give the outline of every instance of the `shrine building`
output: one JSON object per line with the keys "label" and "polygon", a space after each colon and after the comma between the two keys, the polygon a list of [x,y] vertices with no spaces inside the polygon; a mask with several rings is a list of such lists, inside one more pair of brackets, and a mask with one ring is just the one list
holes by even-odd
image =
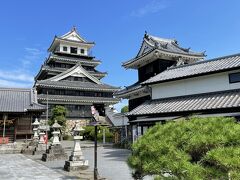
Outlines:
{"label": "shrine building", "polygon": [[0,138],[4,137],[8,137],[9,142],[13,142],[17,140],[24,139],[30,139],[32,135],[32,124],[35,118],[39,118],[42,113],[46,110],[46,106],[38,104],[36,91],[33,89],[29,89],[7,88],[0,88],[0,100],[1,98],[0,105]]}

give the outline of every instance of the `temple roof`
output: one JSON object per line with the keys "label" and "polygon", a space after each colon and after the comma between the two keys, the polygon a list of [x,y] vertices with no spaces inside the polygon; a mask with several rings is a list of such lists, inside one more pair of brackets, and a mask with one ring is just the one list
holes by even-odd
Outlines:
{"label": "temple roof", "polygon": [[48,98],[48,101],[55,102],[59,103],[60,102],[83,103],[114,103],[118,103],[119,101],[119,99],[113,98],[100,97],[96,97],[78,96],[74,96],[52,95],[48,95],[48,97],[47,96],[46,94],[39,94],[38,96],[38,100],[42,101],[46,101],[47,99]]}
{"label": "temple roof", "polygon": [[208,93],[192,95],[176,97],[172,98],[166,98],[154,100],[147,101],[137,107],[131,111],[126,115],[130,116],[133,116],[157,114],[174,113],[185,112],[192,113],[200,111],[208,110],[212,110],[232,108],[239,108],[240,106],[240,91],[238,88],[237,90],[233,90],[217,92]]}
{"label": "temple roof", "polygon": [[121,89],[115,92],[114,95],[115,96],[119,98],[127,98],[131,96],[132,94],[136,94],[141,93],[143,95],[151,94],[150,93],[149,87],[148,89],[146,86],[142,86],[139,82],[135,83],[133,85],[125,87],[124,89]]}
{"label": "temple roof", "polygon": [[59,37],[55,36],[48,50],[48,51],[52,52],[55,48],[60,42],[68,42],[72,44],[81,44],[88,47],[89,48],[90,48],[96,43],[92,42],[88,42],[80,36],[80,34],[78,33],[76,28],[74,26],[70,31],[63,35]]}
{"label": "temple roof", "polygon": [[60,81],[42,80],[36,82],[36,86],[43,87],[59,88],[68,89],[85,90],[90,90],[110,92],[114,92],[118,90],[119,88],[105,84],[98,84],[90,82],[71,81],[64,80]]}
{"label": "temple roof", "polygon": [[46,80],[55,81],[63,80],[63,79],[68,77],[71,76],[83,77],[82,76],[89,78],[89,79],[97,84],[102,84],[102,82],[98,79],[90,74],[82,67],[80,63],[77,63],[76,65],[69,69],[51,78],[50,78]]}
{"label": "temple roof", "polygon": [[204,52],[195,52],[190,50],[190,48],[183,48],[179,46],[176,40],[172,39],[167,39],[156,37],[145,33],[141,47],[136,57],[130,60],[123,63],[122,66],[126,68],[131,68],[135,69],[139,68],[142,64],[145,64],[158,58],[161,59],[165,58],[174,59],[180,59],[178,58],[194,61],[203,59],[205,56]]}
{"label": "temple roof", "polygon": [[45,111],[46,107],[47,106],[42,105],[37,103],[37,99],[33,96],[36,96],[36,92],[32,89],[26,89],[8,88],[0,88],[0,112],[19,112],[23,113],[29,111]]}
{"label": "temple roof", "polygon": [[153,84],[158,83],[175,80],[186,78],[188,78],[213,73],[226,71],[240,68],[240,54],[229,55],[231,56],[220,57],[215,59],[203,61],[187,65],[183,65],[175,67],[170,68],[149,79],[142,83],[143,84]]}
{"label": "temple roof", "polygon": [[75,64],[79,62],[83,65],[94,66],[94,67],[102,63],[101,62],[100,60],[92,59],[95,57],[88,57],[88,58],[85,56],[81,58],[82,57],[70,57],[65,55],[65,56],[53,54],[50,54],[50,55],[46,61],[45,62],[45,63],[49,63],[51,61],[57,61],[57,60],[61,62],[71,62]]}
{"label": "temple roof", "polygon": [[[69,68],[52,67],[51,67],[47,65],[42,65],[41,69],[40,70],[35,79],[37,80],[39,76],[40,77],[44,70],[45,71],[50,72],[61,73],[68,70]],[[87,70],[88,73],[95,77],[100,77],[102,78],[106,76],[107,74],[107,72],[100,72],[96,70],[92,71]]]}

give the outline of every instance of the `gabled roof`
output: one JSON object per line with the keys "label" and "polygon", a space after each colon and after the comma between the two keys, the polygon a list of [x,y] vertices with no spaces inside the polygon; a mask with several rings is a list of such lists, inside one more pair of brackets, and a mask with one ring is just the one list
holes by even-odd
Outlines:
{"label": "gabled roof", "polygon": [[68,32],[60,37],[61,39],[70,40],[82,42],[85,42],[86,44],[86,40],[85,40],[81,37],[77,31],[76,27],[74,27],[71,29],[72,30]]}
{"label": "gabled roof", "polygon": [[[55,73],[55,75],[58,75],[56,74],[61,73],[69,69],[67,68],[51,67],[47,65],[42,65],[38,74],[36,75],[35,80],[36,80],[45,72],[51,73]],[[95,77],[103,78],[104,77],[107,75],[107,72],[100,72],[96,70],[94,71],[87,71],[89,74]]]}
{"label": "gabled roof", "polygon": [[240,91],[238,88],[237,90],[233,90],[217,92],[208,93],[192,95],[169,98],[166,98],[154,100],[147,101],[137,107],[131,111],[126,115],[131,116],[135,116],[161,114],[171,113],[173,116],[173,113],[188,112],[189,114],[192,113],[200,111],[203,112],[209,110],[225,109],[232,108],[240,108]]}
{"label": "gabled roof", "polygon": [[46,106],[42,105],[37,103],[36,92],[32,89],[27,89],[7,88],[0,88],[0,112],[10,112],[23,113],[29,111],[44,111],[46,108]]}
{"label": "gabled roof", "polygon": [[102,84],[102,82],[101,82],[95,77],[91,75],[82,67],[80,63],[77,63],[76,65],[69,69],[51,78],[47,79],[49,81],[58,81],[70,76],[74,75],[77,76],[84,76],[88,78],[97,84]]}
{"label": "gabled roof", "polygon": [[88,42],[81,37],[77,31],[75,27],[73,28],[71,28],[73,29],[62,36],[59,37],[55,36],[48,50],[49,52],[53,51],[60,42],[66,42],[70,43],[74,45],[75,44],[80,44],[85,46],[89,48],[90,48],[96,43],[92,42]]}
{"label": "gabled roof", "polygon": [[168,69],[149,79],[142,83],[143,84],[152,84],[170,81],[198,76],[205,75],[207,74],[220,72],[227,71],[240,68],[240,54],[236,54],[228,56],[227,56],[216,58],[217,59],[207,60],[191,64],[174,67]]}
{"label": "gabled roof", "polygon": [[142,63],[143,65],[145,61],[149,61],[147,63],[161,57],[167,57],[170,59],[177,59],[179,58],[194,61],[203,59],[205,56],[204,52],[199,52],[201,53],[195,52],[190,50],[190,48],[183,48],[179,46],[176,40],[172,39],[167,39],[156,37],[145,33],[142,43],[141,47],[136,57],[130,60],[123,63],[122,66],[126,68],[131,68],[135,69],[141,66]]}

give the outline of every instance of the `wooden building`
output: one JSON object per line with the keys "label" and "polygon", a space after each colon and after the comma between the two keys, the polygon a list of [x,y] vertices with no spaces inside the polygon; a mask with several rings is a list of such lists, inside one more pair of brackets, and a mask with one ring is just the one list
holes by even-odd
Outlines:
{"label": "wooden building", "polygon": [[35,118],[39,118],[42,113],[46,110],[45,106],[37,103],[37,95],[35,89],[26,89],[6,88],[0,88],[0,138],[4,136],[9,138],[9,142],[15,141],[19,139],[24,139],[31,138],[32,132],[32,123]]}
{"label": "wooden building", "polygon": [[194,52],[189,49],[183,48],[179,46],[176,40],[170,39],[165,39],[153,36],[145,33],[140,49],[135,58],[131,59],[128,61],[124,62],[122,66],[127,69],[136,69],[138,72],[138,81],[132,85],[129,86],[115,93],[115,96],[120,98],[129,99],[129,111],[135,108],[139,105],[147,100],[151,100],[151,93],[150,89],[146,86],[142,86],[141,83],[158,74],[164,71],[168,68],[172,66],[183,64],[189,64],[203,59],[205,55],[201,53]]}
{"label": "wooden building", "polygon": [[101,116],[105,116],[105,108],[110,105],[118,102],[118,99],[113,98],[113,92],[117,91],[119,88],[106,84],[100,81],[100,80],[108,74],[95,69],[102,62],[91,55],[91,48],[96,44],[92,42],[88,42],[81,37],[75,27],[71,31],[60,37],[55,37],[48,50],[51,53],[42,66],[35,78],[35,86],[38,92],[38,102],[45,104],[47,103],[47,92],[50,109],[56,105],[61,105],[66,107],[68,111],[67,116],[67,120],[85,120],[91,118],[91,106],[94,105]]}
{"label": "wooden building", "polygon": [[[129,99],[130,112],[127,115],[132,128],[133,140],[144,133],[148,128],[158,122],[164,123],[167,121],[189,116],[194,115],[205,117],[206,116],[233,116],[238,118],[240,114],[240,55],[238,54],[207,60],[203,60],[205,53],[195,53],[187,49],[182,48],[177,45],[175,40],[164,39],[155,37],[145,34],[142,46],[136,58],[123,64],[124,68],[133,68],[138,69],[139,75],[139,81],[134,85],[120,91],[116,93],[116,96]],[[146,53],[143,49],[147,49]]]}

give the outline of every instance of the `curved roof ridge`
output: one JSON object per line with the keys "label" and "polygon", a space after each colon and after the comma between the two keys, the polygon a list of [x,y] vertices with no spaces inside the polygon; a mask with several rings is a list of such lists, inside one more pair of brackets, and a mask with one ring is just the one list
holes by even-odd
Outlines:
{"label": "curved roof ridge", "polygon": [[160,41],[168,43],[172,43],[172,42],[176,43],[176,40],[174,39],[163,38],[151,35],[147,35],[154,40],[159,41]]}

